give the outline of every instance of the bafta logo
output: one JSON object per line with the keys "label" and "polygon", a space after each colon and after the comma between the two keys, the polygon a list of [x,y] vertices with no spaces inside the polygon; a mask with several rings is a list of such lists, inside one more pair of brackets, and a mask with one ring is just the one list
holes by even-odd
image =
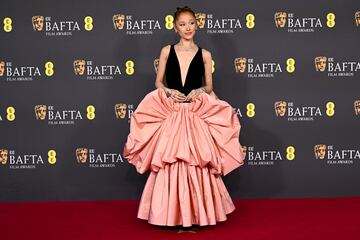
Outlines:
{"label": "bafta logo", "polygon": [[78,60],[80,59],[76,60],[73,63],[73,64],[75,75],[83,75],[85,71],[85,60]]}
{"label": "bafta logo", "polygon": [[246,146],[241,146],[242,150],[241,148],[243,155],[244,158],[243,159],[244,161],[246,159],[247,147]]}
{"label": "bafta logo", "polygon": [[315,158],[318,159],[323,160],[325,158],[326,150],[326,145],[322,144],[318,144],[314,146],[314,150]]}
{"label": "bafta logo", "polygon": [[356,100],[354,103],[355,114],[358,115],[360,115],[360,100]]}
{"label": "bafta logo", "polygon": [[158,69],[159,61],[159,59],[155,59],[153,63],[154,65],[155,72],[157,73]]}
{"label": "bafta logo", "polygon": [[286,23],[287,13],[285,12],[276,12],[274,15],[275,24],[277,28],[284,28]]}
{"label": "bafta logo", "polygon": [[246,70],[246,65],[247,59],[242,57],[238,57],[240,58],[235,58],[234,60],[234,64],[236,72],[237,73],[244,73]]}
{"label": "bafta logo", "polygon": [[44,21],[44,17],[39,15],[35,16],[33,16],[32,19],[32,23],[34,31],[42,31],[43,29]]}
{"label": "bafta logo", "polygon": [[276,116],[284,116],[286,112],[286,108],[287,104],[285,101],[278,101],[274,103],[274,105]]}
{"label": "bafta logo", "polygon": [[88,155],[88,149],[86,148],[77,148],[76,150],[76,154],[77,162],[80,163],[86,163]]}
{"label": "bafta logo", "polygon": [[36,105],[34,109],[35,109],[35,115],[37,120],[44,120],[46,117],[47,106],[45,105]]}
{"label": "bafta logo", "polygon": [[359,25],[360,27],[360,11],[357,11],[355,14],[355,20],[357,28]]}
{"label": "bafta logo", "polygon": [[127,105],[123,103],[119,103],[121,104],[116,104],[115,106],[115,110],[116,118],[123,118],[121,119],[125,118],[126,114],[126,111]]}
{"label": "bafta logo", "polygon": [[315,60],[315,65],[316,71],[321,71],[321,72],[325,71],[326,67],[327,59],[327,57],[323,56],[318,56],[320,57],[316,57]]}
{"label": "bafta logo", "polygon": [[8,159],[8,150],[4,149],[0,149],[0,160],[1,164],[6,164]]}
{"label": "bafta logo", "polygon": [[195,13],[195,15],[198,27],[201,28],[201,29],[205,27],[205,23],[206,15],[205,13]]}
{"label": "bafta logo", "polygon": [[5,62],[4,61],[0,61],[0,76],[3,76],[4,75],[5,67]]}
{"label": "bafta logo", "polygon": [[113,21],[114,29],[116,30],[120,30],[124,28],[125,16],[124,14],[115,14],[117,15],[113,15]]}

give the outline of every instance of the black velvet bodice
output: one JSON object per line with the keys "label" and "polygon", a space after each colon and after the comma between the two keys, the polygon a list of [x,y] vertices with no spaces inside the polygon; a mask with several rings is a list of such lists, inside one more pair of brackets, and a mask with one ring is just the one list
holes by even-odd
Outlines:
{"label": "black velvet bodice", "polygon": [[204,66],[201,48],[199,46],[197,52],[190,63],[187,74],[185,80],[184,87],[182,84],[180,65],[179,61],[174,48],[174,46],[172,43],[170,50],[166,65],[165,74],[167,88],[176,89],[186,95],[188,95],[192,89],[199,88],[203,86],[203,78],[205,69]]}

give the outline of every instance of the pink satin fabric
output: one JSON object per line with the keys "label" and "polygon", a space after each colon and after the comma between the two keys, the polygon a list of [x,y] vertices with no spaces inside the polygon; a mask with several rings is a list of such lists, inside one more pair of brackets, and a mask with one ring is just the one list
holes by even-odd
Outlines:
{"label": "pink satin fabric", "polygon": [[138,211],[138,218],[148,220],[150,224],[171,226],[214,225],[218,222],[226,220],[226,215],[233,211],[235,207],[221,177],[227,174],[243,164],[243,153],[239,142],[240,122],[233,108],[225,101],[219,99],[214,92],[208,94],[203,91],[194,102],[184,103],[179,103],[167,97],[163,89],[158,88],[152,91],[145,96],[131,116],[130,131],[123,152],[125,158],[136,167],[137,172],[143,174],[150,169],[150,174],[143,191]]}

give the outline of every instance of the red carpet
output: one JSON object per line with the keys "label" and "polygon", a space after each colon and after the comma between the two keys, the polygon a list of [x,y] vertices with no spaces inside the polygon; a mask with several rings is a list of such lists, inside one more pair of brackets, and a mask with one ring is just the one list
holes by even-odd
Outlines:
{"label": "red carpet", "polygon": [[278,240],[282,239],[291,240],[331,239],[344,240],[360,239],[360,197],[353,198],[303,199],[272,199],[250,200],[234,200],[237,210],[230,214],[228,220],[215,226],[205,227],[198,227],[195,231],[179,232],[175,229],[169,229],[151,225],[145,221],[136,218],[138,201],[105,201],[83,202],[47,202],[25,203],[0,203],[0,240],[37,239],[55,240],[59,239],[70,240],[81,240],[144,239],[148,240],[173,239],[217,239],[228,240],[232,239],[243,240]]}

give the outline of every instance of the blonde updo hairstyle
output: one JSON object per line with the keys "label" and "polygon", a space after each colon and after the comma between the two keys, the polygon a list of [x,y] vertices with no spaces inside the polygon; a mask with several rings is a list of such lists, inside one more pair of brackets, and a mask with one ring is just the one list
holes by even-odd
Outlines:
{"label": "blonde updo hairstyle", "polygon": [[177,10],[175,12],[173,18],[174,16],[174,22],[175,24],[178,19],[181,13],[187,12],[192,14],[194,17],[195,19],[196,17],[194,12],[190,7],[186,6],[182,6],[184,7],[177,7]]}

